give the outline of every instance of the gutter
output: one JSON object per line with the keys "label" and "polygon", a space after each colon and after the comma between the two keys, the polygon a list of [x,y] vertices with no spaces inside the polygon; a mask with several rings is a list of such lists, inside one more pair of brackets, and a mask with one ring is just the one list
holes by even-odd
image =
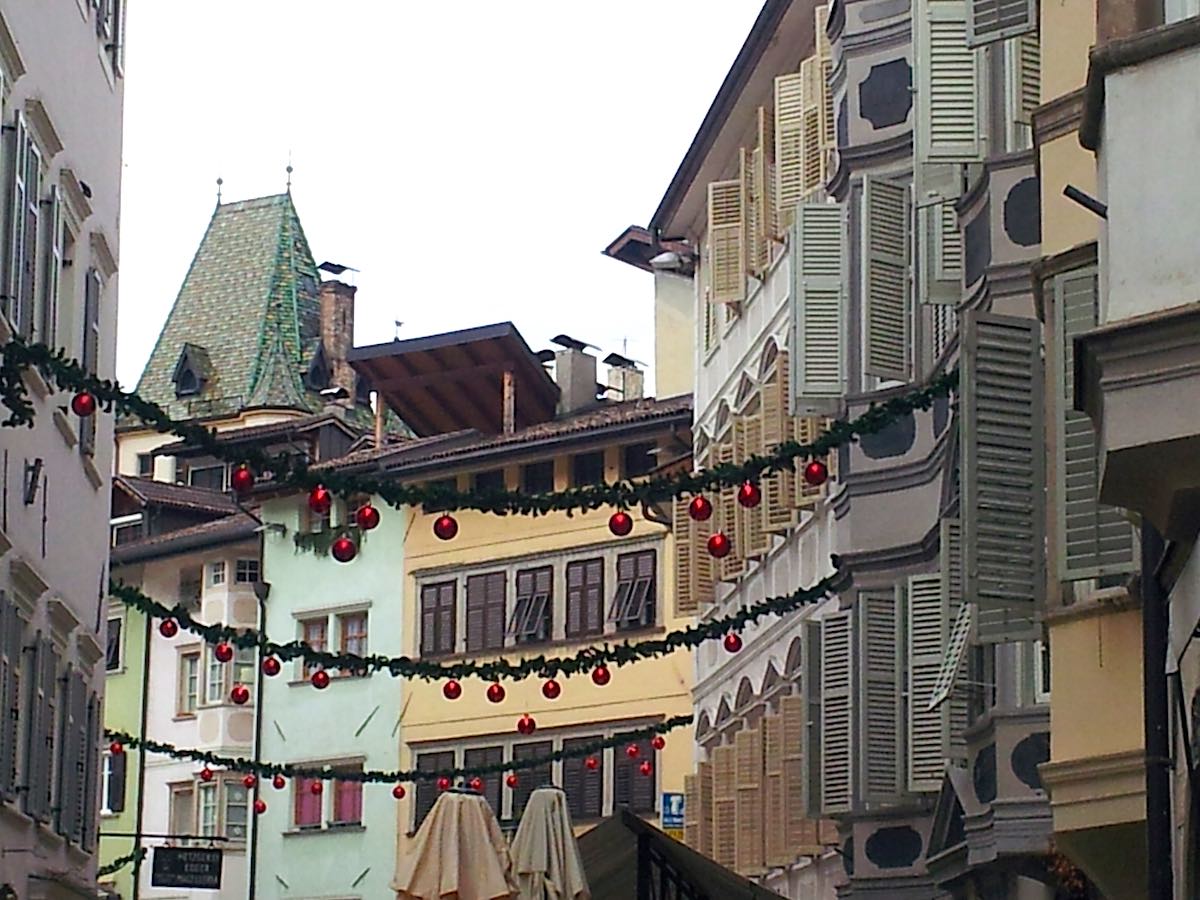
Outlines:
{"label": "gutter", "polygon": [[127,545],[128,549],[122,552],[121,548],[114,548],[111,555],[112,563],[119,565],[124,565],[156,559],[182,552],[215,547],[239,542],[255,536],[258,525],[251,520],[240,526],[237,531],[215,535],[205,534],[189,535],[167,541],[148,547],[140,547],[136,545]]}

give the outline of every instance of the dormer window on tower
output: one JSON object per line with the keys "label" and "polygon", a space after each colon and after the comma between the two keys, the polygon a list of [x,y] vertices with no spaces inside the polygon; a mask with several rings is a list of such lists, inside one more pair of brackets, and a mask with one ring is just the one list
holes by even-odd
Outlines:
{"label": "dormer window on tower", "polygon": [[330,387],[331,373],[324,345],[320,344],[315,352],[305,375],[305,384],[310,390],[319,391]]}
{"label": "dormer window on tower", "polygon": [[190,343],[185,343],[174,371],[172,379],[177,397],[196,396],[202,392],[209,377],[210,367],[208,353],[204,347]]}

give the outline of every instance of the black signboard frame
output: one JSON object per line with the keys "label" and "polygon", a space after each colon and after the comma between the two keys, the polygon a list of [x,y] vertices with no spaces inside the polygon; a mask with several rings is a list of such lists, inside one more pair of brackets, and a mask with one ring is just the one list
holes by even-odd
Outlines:
{"label": "black signboard frame", "polygon": [[153,848],[151,880],[151,887],[176,887],[220,890],[223,859],[223,850],[214,848],[170,847],[161,846]]}

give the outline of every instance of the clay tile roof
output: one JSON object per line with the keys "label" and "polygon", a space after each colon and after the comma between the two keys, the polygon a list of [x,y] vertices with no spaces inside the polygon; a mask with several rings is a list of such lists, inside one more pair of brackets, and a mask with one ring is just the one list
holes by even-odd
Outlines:
{"label": "clay tile roof", "polygon": [[111,550],[111,560],[114,565],[122,565],[225,544],[235,543],[253,538],[260,523],[253,515],[243,512],[212,521],[119,545]]}
{"label": "clay tile roof", "polygon": [[[237,443],[260,442],[295,434],[302,434],[328,424],[339,427],[349,435],[361,435],[361,430],[346,422],[333,412],[325,412],[266,424],[219,431],[218,436],[223,443]],[[159,447],[153,451],[155,455],[174,455],[190,450],[197,449],[197,445],[183,440],[179,440]]]}
{"label": "clay tile roof", "polygon": [[231,514],[237,512],[238,506],[228,494],[208,489],[132,476],[119,475],[114,478],[114,487],[124,490],[136,499],[147,505],[160,506],[222,514]]}

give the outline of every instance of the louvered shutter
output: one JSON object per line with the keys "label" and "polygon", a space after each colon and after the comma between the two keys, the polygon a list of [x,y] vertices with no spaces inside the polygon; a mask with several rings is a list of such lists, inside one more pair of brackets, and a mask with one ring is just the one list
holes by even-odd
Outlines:
{"label": "louvered shutter", "polygon": [[[512,789],[512,819],[519,819],[523,812],[530,796],[535,789],[552,785],[552,763],[544,762],[532,768],[523,768],[518,771],[518,786]],[[528,743],[515,744],[512,749],[512,757],[515,762],[549,755],[553,749],[552,741],[541,741]]]}
{"label": "louvered shutter", "polygon": [[567,564],[567,580],[566,636],[571,637],[598,634],[603,632],[603,559],[591,559]]}
{"label": "louvered shutter", "polygon": [[[774,368],[761,388],[762,445],[765,452],[771,453],[780,445],[794,438],[794,420],[788,415],[789,357],[787,351],[779,351]],[[783,532],[797,523],[793,500],[797,476],[794,469],[786,468],[762,479],[763,501],[760,507],[763,529],[772,532]]]}
{"label": "louvered shutter", "polygon": [[920,0],[914,16],[917,89],[915,100],[916,143],[915,154],[919,164],[952,161],[979,161],[982,153],[980,104],[982,79],[976,52],[967,46],[967,4],[962,0]]}
{"label": "louvered shutter", "polygon": [[453,653],[456,649],[456,614],[457,610],[456,597],[456,582],[446,582],[437,587],[437,651],[443,653]]}
{"label": "louvered shutter", "polygon": [[1096,326],[1098,319],[1098,281],[1095,267],[1054,276],[1055,328],[1057,339],[1051,349],[1056,387],[1056,454],[1058,475],[1054,486],[1056,510],[1058,579],[1066,582],[1136,571],[1135,531],[1120,509],[1099,503],[1101,463],[1095,431],[1089,416],[1074,409],[1074,338]]}
{"label": "louvered shutter", "polygon": [[962,508],[972,513],[963,518],[964,595],[978,603],[978,638],[985,643],[1036,638],[1035,617],[1044,593],[1044,448],[1042,428],[1042,378],[1038,324],[1035,320],[970,311],[965,314],[961,362],[962,456]]}
{"label": "louvered shutter", "polygon": [[864,258],[863,272],[866,313],[866,339],[864,372],[883,378],[906,380],[909,376],[911,360],[909,266],[909,199],[907,185],[868,175],[864,180],[863,206],[864,214]]}
{"label": "louvered shutter", "polygon": [[98,820],[97,809],[100,775],[100,753],[99,749],[100,707],[99,698],[93,693],[88,696],[86,710],[86,719],[83,750],[84,776],[83,802],[80,841],[83,849],[89,852],[95,848]]}
{"label": "louvered shutter", "polygon": [[962,296],[963,243],[954,204],[950,201],[942,201],[918,209],[920,264],[918,270],[919,284],[918,295],[921,302],[939,304],[957,304]]}
{"label": "louvered shutter", "polygon": [[762,782],[764,764],[761,726],[757,725],[738,732],[735,738],[736,817],[737,833],[735,846],[736,870],[743,875],[759,873],[764,869],[763,809]]}
{"label": "louvered shutter", "polygon": [[[614,752],[614,805],[627,807],[633,812],[641,814],[653,811],[654,807],[656,780],[654,776],[645,776],[640,773],[641,762],[648,759],[658,768],[655,758],[655,753],[648,740],[643,738],[636,740],[625,740],[618,745],[618,750]],[[630,743],[636,743],[639,749],[638,757],[630,759],[623,750]]]}
{"label": "louvered shutter", "polygon": [[824,186],[825,174],[822,147],[822,119],[825,103],[824,76],[821,61],[817,56],[804,59],[800,66],[802,93],[801,133],[802,137],[802,196],[808,198]]}
{"label": "louvered shutter", "polygon": [[701,604],[711,603],[713,599],[713,561],[707,550],[707,540],[711,532],[711,521],[697,522],[688,515],[689,498],[681,497],[673,501],[673,533],[676,568],[675,613],[679,616],[689,616],[698,614]]}
{"label": "louvered shutter", "polygon": [[767,867],[788,866],[794,858],[790,850],[787,829],[789,798],[786,794],[786,784],[784,772],[784,724],[782,715],[766,715],[761,722],[763,738],[763,798],[764,862]]}
{"label": "louvered shutter", "polygon": [[[820,499],[826,496],[835,471],[834,462],[837,454],[832,454],[824,460],[827,465],[830,478],[824,485],[812,486],[799,474],[795,480],[795,503],[798,508],[811,508]],[[795,419],[795,439],[799,444],[808,445],[816,441],[826,429],[828,420],[813,416],[800,416]],[[797,464],[802,467],[808,461],[800,457]]]}
{"label": "louvered shutter", "polygon": [[423,657],[437,653],[437,601],[438,591],[436,585],[426,585],[421,587],[421,622],[420,651]]}
{"label": "louvered shutter", "polygon": [[683,841],[687,846],[698,850],[699,844],[699,820],[700,808],[698,775],[694,774],[684,775],[683,783],[684,803],[684,818]]}
{"label": "louvered shutter", "polygon": [[[415,794],[413,830],[417,830],[435,803],[439,794],[435,781],[431,779],[418,779],[415,783]],[[455,767],[455,751],[437,751],[417,754],[416,767],[418,771],[428,773],[443,772]]]}
{"label": "louvered shutter", "polygon": [[750,270],[757,275],[763,274],[771,264],[772,246],[775,235],[774,126],[772,110],[759,106],[756,121],[756,140],[751,159],[750,193],[752,197],[751,218],[753,224],[751,241]]}
{"label": "louvered shutter", "polygon": [[861,693],[857,711],[859,716],[857,736],[861,750],[857,760],[862,775],[860,799],[867,802],[891,802],[900,794],[903,775],[901,764],[901,652],[903,637],[900,614],[903,601],[902,587],[890,592],[860,592],[855,610],[857,617],[854,629],[857,645],[858,688]]}
{"label": "louvered shutter", "polygon": [[46,238],[44,244],[43,300],[41,310],[41,319],[38,325],[38,340],[51,346],[56,345],[57,337],[58,298],[61,267],[61,256],[62,214],[61,191],[57,184],[50,184],[48,195],[48,211],[46,219]]}
{"label": "louvered shutter", "polygon": [[[738,520],[736,494],[736,488],[726,488],[721,490],[716,500],[713,519],[716,528],[727,536],[733,545],[729,555],[716,561],[716,572],[719,579],[725,581],[735,580],[742,575],[746,567],[744,555],[738,543],[737,526]],[[712,454],[715,465],[734,464],[735,452],[732,433],[735,429],[731,429],[731,433],[714,446]]]}
{"label": "louvered shutter", "polygon": [[26,749],[27,790],[25,797],[25,811],[37,820],[48,823],[51,819],[52,807],[51,801],[52,767],[55,757],[54,713],[59,686],[57,676],[58,656],[50,640],[39,635],[36,641],[36,650],[31,668],[31,684]]}
{"label": "louvered shutter", "polygon": [[107,785],[107,792],[104,802],[105,808],[109,811],[114,813],[123,811],[125,807],[125,795],[127,768],[127,753],[113,754],[109,759],[109,775]]}
{"label": "louvered shutter", "polygon": [[[100,305],[101,284],[98,274],[94,268],[89,268],[84,278],[84,308],[81,364],[87,373],[96,374],[98,370]],[[94,415],[80,419],[79,426],[80,452],[87,456],[94,455],[98,417]]]}
{"label": "louvered shutter", "polygon": [[25,150],[26,170],[24,185],[26,202],[22,214],[24,220],[20,253],[19,326],[21,334],[27,337],[32,336],[34,331],[34,314],[36,301],[38,258],[37,254],[40,229],[41,157],[30,136]]}
{"label": "louvered shutter", "polygon": [[5,296],[4,311],[19,332],[24,313],[20,306],[21,264],[23,253],[24,215],[26,203],[26,157],[29,147],[26,120],[19,110],[14,117],[12,125],[8,196],[8,213],[5,281],[3,287]]}
{"label": "louvered shutter", "polygon": [[785,234],[795,218],[795,210],[803,195],[804,173],[804,104],[804,82],[801,72],[776,76],[774,83],[774,111],[775,131],[776,199],[777,234]]}
{"label": "louvered shutter", "polygon": [[969,46],[977,46],[1032,31],[1037,28],[1037,0],[969,0],[969,18],[966,39]]}
{"label": "louvered shutter", "polygon": [[22,638],[23,626],[15,603],[4,590],[0,589],[0,800],[15,797],[17,785],[16,768],[19,730],[21,722],[20,675],[22,660]]}
{"label": "louvered shutter", "polygon": [[708,184],[708,239],[711,286],[711,301],[715,303],[734,303],[744,301],[746,292],[745,212],[743,208],[744,191],[742,178],[716,182]]}
{"label": "louvered shutter", "polygon": [[699,803],[699,808],[697,812],[698,824],[698,842],[697,850],[707,856],[713,858],[713,787],[714,783],[713,774],[713,767],[710,762],[704,761],[697,764],[696,772]]}
{"label": "louvered shutter", "polygon": [[83,842],[88,809],[92,804],[89,754],[90,750],[87,687],[80,670],[73,670],[65,681],[65,689],[62,741],[59,751],[61,763],[58,797],[59,831],[77,844]]}
{"label": "louvered shutter", "polygon": [[713,761],[713,837],[712,858],[718,863],[728,868],[736,868],[737,861],[736,854],[737,827],[736,810],[737,795],[735,777],[736,756],[734,746],[726,745],[715,748],[712,753]]}
{"label": "louvered shutter", "polygon": [[781,698],[780,719],[782,735],[782,770],[784,818],[781,824],[785,837],[789,864],[798,855],[819,854],[816,820],[810,817],[809,810],[813,804],[816,785],[811,782],[814,757],[820,756],[810,738],[810,725],[813,709],[804,696],[798,694]]}
{"label": "louvered shutter", "polygon": [[[748,508],[736,503],[734,507],[737,525],[737,535],[734,539],[736,548],[740,548],[743,557],[760,557],[766,554],[771,544],[770,536],[764,528],[762,507]],[[742,465],[752,457],[763,453],[764,449],[762,437],[763,432],[761,411],[753,415],[741,416],[734,419],[735,443],[735,464]]]}
{"label": "louvered shutter", "polygon": [[949,723],[944,707],[928,709],[928,702],[937,681],[949,634],[950,621],[940,573],[910,576],[908,580],[907,675],[907,785],[910,792],[931,792],[939,790],[949,749]]}
{"label": "louvered shutter", "polygon": [[[463,751],[463,768],[469,771],[477,769],[481,770],[503,763],[504,748],[497,746],[492,747],[470,748]],[[503,776],[498,772],[480,773],[484,785],[482,794],[497,817],[501,817],[501,803]]]}
{"label": "louvered shutter", "polygon": [[822,793],[821,810],[824,815],[848,812],[851,804],[852,739],[851,718],[851,613],[847,610],[827,614],[822,621],[821,636],[821,684],[822,702],[821,737],[822,749],[821,784]]}
{"label": "louvered shutter", "polygon": [[498,649],[503,647],[506,616],[506,573],[501,572],[488,574],[487,579],[486,645],[490,649]]}
{"label": "louvered shutter", "polygon": [[[603,764],[604,753],[595,754],[599,764],[595,770],[587,768],[583,757],[569,758],[562,760],[563,789],[567,797],[573,821],[578,822],[600,818],[603,814],[603,783],[604,779]],[[563,751],[569,752],[584,744],[594,741],[595,737],[563,740]]]}
{"label": "louvered shutter", "polygon": [[845,236],[845,209],[839,204],[807,203],[797,207],[795,225],[791,240],[792,297],[791,320],[791,394],[794,399],[793,412],[805,412],[805,401],[841,397],[844,392],[845,376],[845,349],[843,264]]}
{"label": "louvered shutter", "polygon": [[1012,48],[1015,58],[1014,62],[1015,100],[1015,117],[1018,122],[1032,127],[1033,112],[1040,104],[1040,70],[1041,66],[1040,39],[1036,30],[1022,35],[1014,41]]}

